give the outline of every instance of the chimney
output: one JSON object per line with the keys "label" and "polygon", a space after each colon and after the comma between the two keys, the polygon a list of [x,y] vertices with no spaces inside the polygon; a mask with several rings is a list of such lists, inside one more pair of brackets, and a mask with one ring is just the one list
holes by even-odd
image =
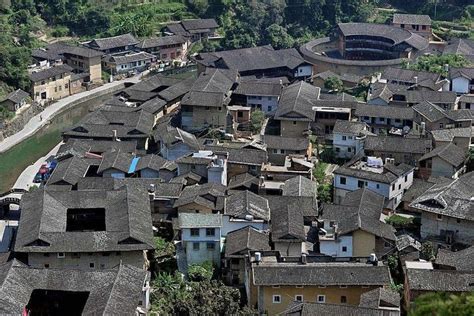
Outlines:
{"label": "chimney", "polygon": [[369,263],[375,266],[379,265],[378,264],[378,260],[377,257],[375,253],[371,253],[370,255],[367,263]]}
{"label": "chimney", "polygon": [[307,263],[307,256],[306,254],[302,254],[301,257],[301,263],[304,265],[308,264]]}
{"label": "chimney", "polygon": [[418,76],[414,76],[414,78],[413,78],[416,86],[417,83],[418,85]]}
{"label": "chimney", "polygon": [[113,141],[116,141],[117,139],[117,130],[112,130],[113,134]]}
{"label": "chimney", "polygon": [[444,70],[445,72],[449,72],[449,64],[445,64],[444,66]]}

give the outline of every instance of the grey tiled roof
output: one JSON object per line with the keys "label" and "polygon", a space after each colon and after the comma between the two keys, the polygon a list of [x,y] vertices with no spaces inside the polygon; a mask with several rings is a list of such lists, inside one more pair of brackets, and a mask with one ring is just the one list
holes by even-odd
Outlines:
{"label": "grey tiled roof", "polygon": [[108,151],[119,151],[129,153],[135,153],[137,144],[136,145],[136,141],[111,141],[103,140],[81,139],[69,139],[65,144],[61,145],[55,158],[61,157],[76,156],[80,157],[84,157],[86,152],[90,152],[94,153],[101,154]]}
{"label": "grey tiled roof", "polygon": [[294,118],[303,120],[314,121],[315,117],[315,113],[312,108],[314,105],[314,101],[318,100],[320,92],[320,88],[311,85],[303,81],[299,81],[283,89],[275,115],[276,120],[284,119],[293,120]]}
{"label": "grey tiled roof", "polygon": [[278,285],[297,285],[320,286],[332,286],[345,285],[349,286],[353,285],[358,286],[364,285],[375,286],[382,286],[390,284],[390,274],[387,266],[375,266],[367,264],[349,263],[313,263],[304,265],[298,264],[288,264],[281,263],[269,265],[261,265],[253,267],[254,284],[263,286]]}
{"label": "grey tiled roof", "polygon": [[424,101],[412,107],[414,111],[418,112],[419,114],[423,116],[431,122],[435,122],[442,119],[446,116],[445,111],[440,107],[434,104],[427,101]]}
{"label": "grey tiled roof", "polygon": [[153,170],[158,171],[165,167],[166,164],[170,163],[170,161],[168,161],[160,156],[152,154],[149,154],[138,158],[139,159],[135,170],[138,171],[145,169],[149,169]]}
{"label": "grey tiled roof", "polygon": [[306,302],[290,307],[288,310],[284,312],[284,315],[293,316],[312,316],[316,315],[335,316],[349,315],[352,316],[386,316],[388,310],[384,309],[374,308],[343,304],[315,303]]}
{"label": "grey tiled roof", "polygon": [[155,131],[154,138],[162,142],[165,146],[170,147],[177,143],[181,142],[189,146],[190,148],[198,150],[202,147],[195,136],[185,131],[175,127],[173,127],[168,124],[161,124],[157,126]]}
{"label": "grey tiled roof", "polygon": [[452,142],[456,137],[468,138],[472,137],[473,132],[473,128],[471,127],[467,127],[463,128],[458,128],[446,129],[434,130],[430,131],[430,132],[433,137],[434,141],[448,142]]}
{"label": "grey tiled roof", "polygon": [[194,91],[189,91],[183,98],[180,105],[192,106],[213,107],[215,108],[224,106],[225,94],[221,92]]}
{"label": "grey tiled roof", "polygon": [[341,80],[356,84],[356,83],[360,82],[363,77],[348,73],[344,73],[340,75],[333,72],[329,70],[325,71],[317,74],[312,77],[315,78],[320,78],[323,80],[325,80],[329,78],[334,77],[341,79]]}
{"label": "grey tiled roof", "polygon": [[243,257],[247,251],[262,251],[271,250],[269,243],[269,237],[268,233],[261,232],[250,226],[246,226],[246,227],[227,233],[225,248],[225,257],[231,257],[236,256]]}
{"label": "grey tiled roof", "polygon": [[133,90],[149,92],[157,92],[174,85],[183,81],[182,79],[173,78],[164,76],[160,74],[158,74],[145,79],[135,84],[130,87],[125,89],[124,92],[126,92],[129,90]]}
{"label": "grey tiled roof", "polygon": [[128,173],[132,160],[136,156],[129,153],[123,153],[119,151],[115,151],[113,152],[107,152],[102,155],[102,160],[97,171],[100,174],[107,170],[112,169],[118,170],[123,172]]}
{"label": "grey tiled roof", "polygon": [[341,120],[337,120],[335,124],[334,125],[333,133],[349,134],[358,136],[363,134],[367,134],[368,132],[368,126],[366,123],[362,122],[349,121]]}
{"label": "grey tiled roof", "polygon": [[474,210],[472,200],[472,193],[474,190],[474,172],[470,172],[461,176],[457,179],[451,180],[451,183],[442,182],[434,185],[413,201],[409,206],[422,211],[463,219],[474,221]]}
{"label": "grey tiled roof", "polygon": [[375,151],[405,153],[424,154],[430,151],[432,147],[431,141],[426,139],[414,138],[410,138],[391,136],[368,136],[365,141],[364,149],[370,151]]}
{"label": "grey tiled roof", "polygon": [[403,14],[395,13],[393,17],[393,23],[400,24],[427,25],[431,25],[431,19],[429,15],[409,14]]}
{"label": "grey tiled roof", "polygon": [[143,110],[152,114],[156,114],[162,111],[166,105],[166,101],[163,100],[158,97],[155,97],[143,103],[138,109]]}
{"label": "grey tiled roof", "polygon": [[434,90],[439,90],[438,83],[441,79],[439,74],[430,72],[413,70],[401,68],[389,67],[385,68],[381,75],[381,79],[387,79],[389,83],[392,80],[401,81],[428,87]]}
{"label": "grey tiled roof", "polygon": [[138,47],[142,49],[143,49],[166,46],[168,45],[183,44],[187,41],[186,40],[182,35],[170,35],[172,36],[152,37],[144,39],[139,43]]}
{"label": "grey tiled roof", "polygon": [[56,66],[37,72],[32,73],[29,75],[30,79],[34,82],[36,82],[48,79],[59,75],[63,75],[71,73],[73,69],[69,65],[65,64],[57,66]]}
{"label": "grey tiled roof", "polygon": [[161,98],[168,102],[170,102],[182,97],[191,90],[192,87],[196,79],[192,77],[191,77],[175,84],[165,89],[158,94]]}
{"label": "grey tiled roof", "polygon": [[222,226],[222,214],[204,214],[184,213],[180,213],[178,217],[179,225],[179,229],[188,228],[217,228]]}
{"label": "grey tiled roof", "polygon": [[230,178],[228,184],[228,188],[229,190],[238,188],[239,187],[244,187],[247,189],[251,189],[252,186],[257,186],[259,182],[259,179],[255,176],[252,175],[248,173],[243,173],[234,176]]}
{"label": "grey tiled roof", "polygon": [[20,89],[18,89],[7,95],[7,97],[2,101],[7,100],[9,100],[15,103],[20,103],[30,96],[29,95],[27,92],[26,92]]}
{"label": "grey tiled roof", "polygon": [[[48,180],[48,185],[57,184],[66,184],[75,185],[79,180],[85,176],[90,165],[86,158],[84,159],[74,156],[59,162]],[[97,160],[97,164],[98,162],[101,160]]]}
{"label": "grey tiled roof", "polygon": [[449,41],[447,47],[446,45],[443,51],[443,54],[457,54],[465,56],[468,60],[473,61],[474,61],[474,41],[469,39],[461,38],[453,38],[453,39]]}
{"label": "grey tiled roof", "polygon": [[[189,186],[185,187],[181,194],[179,198],[174,205],[175,208],[189,204],[194,203],[210,208],[214,210],[221,210],[223,206],[223,198],[225,195],[226,187],[222,185],[213,183],[205,183],[207,184]],[[211,198],[206,198],[210,196]]]}
{"label": "grey tiled roof", "polygon": [[286,137],[270,135],[264,135],[263,140],[269,150],[274,149],[296,150],[299,151],[308,149],[310,142],[307,137]]}
{"label": "grey tiled roof", "polygon": [[397,236],[396,243],[396,247],[399,252],[401,252],[408,248],[408,247],[412,247],[419,251],[420,249],[421,251],[421,243],[411,236],[407,234],[403,234],[405,235]]}
{"label": "grey tiled roof", "polygon": [[190,31],[200,30],[205,29],[211,29],[218,28],[219,26],[215,20],[216,19],[209,18],[211,19],[194,19],[182,20],[181,23],[185,30]]}
{"label": "grey tiled roof", "polygon": [[438,270],[416,269],[407,269],[406,276],[409,289],[414,291],[447,292],[471,292],[474,288],[474,273],[449,270]]}
{"label": "grey tiled roof", "polygon": [[251,215],[254,219],[261,220],[270,221],[270,210],[268,200],[252,192],[248,191],[239,191],[225,198],[224,210],[224,214],[233,217],[244,219],[247,215]]}
{"label": "grey tiled roof", "polygon": [[21,315],[28,304],[33,291],[40,290],[81,292],[87,292],[88,296],[81,314],[90,315],[103,315],[134,314],[142,296],[143,286],[148,277],[146,271],[129,265],[121,265],[114,269],[90,271],[83,271],[75,269],[38,269],[29,267],[16,260],[0,265],[0,313],[4,315]]}
{"label": "grey tiled roof", "polygon": [[97,47],[100,50],[104,50],[116,48],[120,47],[137,45],[139,42],[134,36],[129,33],[117,36],[105,38],[95,39],[87,45],[93,48]]}
{"label": "grey tiled roof", "polygon": [[[46,189],[40,189],[22,197],[22,212],[14,251],[21,252],[91,252],[144,250],[153,248],[153,240],[150,205],[147,190],[136,186],[126,186],[117,190],[101,191],[54,191]],[[66,215],[68,209],[91,209],[100,208],[105,209],[105,231],[90,231],[84,232],[66,231]],[[38,247],[33,244],[40,239],[49,245]],[[122,242],[133,238],[136,243],[126,243]]]}
{"label": "grey tiled roof", "polygon": [[372,117],[380,117],[394,119],[413,120],[414,116],[413,109],[409,107],[389,106],[382,106],[362,104],[358,104],[355,113],[356,116],[361,117],[365,116]]}
{"label": "grey tiled roof", "polygon": [[442,145],[435,148],[421,157],[420,160],[421,161],[435,157],[438,157],[455,167],[459,167],[459,166],[463,165],[466,160],[467,156],[467,151],[453,144],[452,142],[448,144]]}
{"label": "grey tiled roof", "polygon": [[233,93],[236,94],[254,96],[280,96],[282,88],[281,84],[277,82],[270,82],[263,80],[256,79],[252,80],[241,82]]}
{"label": "grey tiled roof", "polygon": [[113,63],[120,64],[130,63],[140,61],[145,61],[153,59],[157,58],[156,57],[155,55],[145,52],[138,52],[134,53],[131,53],[126,55],[118,56],[114,56],[110,55],[106,57],[105,56],[105,60],[109,63]]}
{"label": "grey tiled roof", "polygon": [[288,196],[268,195],[263,196],[269,201],[269,205],[271,210],[271,218],[274,213],[278,211],[282,207],[288,206],[290,208],[301,210],[303,217],[312,219],[312,218],[316,219],[318,212],[318,206],[317,199],[313,197],[303,196]]}
{"label": "grey tiled roof", "polygon": [[303,210],[294,208],[289,205],[281,205],[277,208],[271,208],[271,238],[273,242],[304,242],[306,238],[304,227],[304,223]]}
{"label": "grey tiled roof", "polygon": [[[451,68],[449,74],[450,78],[452,79],[460,77],[464,77],[469,79],[473,79],[474,77],[474,67],[470,68],[466,67],[462,68]],[[474,47],[473,50],[474,52]]]}
{"label": "grey tiled roof", "polygon": [[282,188],[282,195],[287,196],[301,196],[312,197],[317,198],[317,183],[305,177],[301,176],[296,176],[285,181]]}
{"label": "grey tiled roof", "polygon": [[217,152],[228,152],[228,163],[235,164],[248,165],[261,166],[263,162],[267,162],[267,152],[263,150],[252,149],[244,148],[234,148],[224,145],[209,146],[205,146],[205,150],[211,150]]}
{"label": "grey tiled roof", "polygon": [[468,248],[454,252],[450,250],[446,249],[439,249],[436,258],[435,263],[440,265],[447,266],[451,267],[457,270],[466,271],[474,271],[474,246],[467,247]]}
{"label": "grey tiled roof", "polygon": [[400,296],[398,293],[387,288],[378,288],[367,292],[366,292],[361,295],[360,302],[359,306],[376,308],[381,307],[400,307]]}
{"label": "grey tiled roof", "polygon": [[390,184],[403,174],[407,174],[414,169],[414,168],[405,164],[401,164],[396,166],[389,164],[385,164],[383,173],[377,173],[366,170],[358,169],[347,166],[342,166],[338,168],[334,171],[334,174],[344,175],[353,177],[361,179],[365,179],[383,183],[387,183]]}

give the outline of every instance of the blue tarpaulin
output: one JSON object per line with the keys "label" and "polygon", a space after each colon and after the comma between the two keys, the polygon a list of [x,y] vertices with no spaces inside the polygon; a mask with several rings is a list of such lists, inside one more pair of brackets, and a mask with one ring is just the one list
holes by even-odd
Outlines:
{"label": "blue tarpaulin", "polygon": [[129,174],[134,173],[137,165],[140,158],[138,157],[134,157],[136,158],[133,158],[128,171]]}

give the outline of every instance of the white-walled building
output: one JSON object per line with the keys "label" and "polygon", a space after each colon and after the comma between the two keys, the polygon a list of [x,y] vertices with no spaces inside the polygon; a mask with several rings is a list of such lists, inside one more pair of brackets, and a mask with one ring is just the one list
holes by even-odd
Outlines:
{"label": "white-walled building", "polygon": [[449,74],[451,81],[451,90],[459,94],[465,94],[474,93],[474,68],[453,68],[449,70]]}
{"label": "white-walled building", "polygon": [[374,135],[369,131],[370,127],[364,122],[349,121],[337,120],[334,126],[333,133],[333,145],[336,157],[341,158],[351,158],[362,150],[363,150],[365,140],[367,135]]}

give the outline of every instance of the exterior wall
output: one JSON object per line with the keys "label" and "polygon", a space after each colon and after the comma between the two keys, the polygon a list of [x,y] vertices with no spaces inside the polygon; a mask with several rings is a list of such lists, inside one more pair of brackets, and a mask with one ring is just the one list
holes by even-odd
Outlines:
{"label": "exterior wall", "polygon": [[278,106],[278,102],[279,98],[278,96],[265,96],[261,95],[263,96],[247,96],[247,106],[249,106],[253,108],[257,108],[261,110],[267,114],[276,110]]}
{"label": "exterior wall", "polygon": [[301,242],[274,242],[274,249],[275,251],[279,251],[282,256],[299,257],[304,251],[304,244]]}
{"label": "exterior wall", "polygon": [[163,61],[180,60],[184,59],[186,56],[188,48],[188,44],[187,42],[183,44],[178,44],[174,46],[170,47],[163,46],[161,47],[156,47],[159,49],[151,51],[149,52],[151,53],[155,53],[155,52],[159,53],[157,55],[159,59]]}
{"label": "exterior wall", "polygon": [[75,80],[70,82],[70,95],[82,92],[86,90],[86,88],[82,85],[84,81],[83,79],[78,79],[80,80]]}
{"label": "exterior wall", "polygon": [[121,179],[126,177],[124,176],[126,176],[124,172],[112,168],[106,170],[102,173],[102,177],[107,178],[114,178]]}
{"label": "exterior wall", "polygon": [[140,177],[143,178],[160,178],[160,173],[158,171],[147,168],[140,170]]}
{"label": "exterior wall", "polygon": [[207,165],[199,165],[189,164],[179,163],[178,166],[178,176],[192,171],[193,172],[201,176],[202,177],[207,178],[208,174],[208,172]]}
{"label": "exterior wall", "polygon": [[[55,81],[50,79],[34,83],[32,86],[32,94],[35,101],[40,102],[43,100],[55,100],[63,98],[70,95],[70,88],[69,86],[71,77],[69,73],[61,78],[57,78]],[[42,98],[42,96],[45,92],[45,98]]]}
{"label": "exterior wall", "polygon": [[373,156],[382,158],[383,162],[387,158],[393,158],[395,159],[395,163],[403,163],[416,167],[418,163],[418,161],[422,156],[424,154],[417,154],[408,152],[404,153],[397,152],[375,151],[365,151],[366,156]]}
{"label": "exterior wall", "polygon": [[267,148],[268,154],[268,162],[279,165],[284,165],[285,161],[287,155],[295,154],[300,155],[308,155],[307,151],[302,150],[302,151],[287,150],[277,149]]}
{"label": "exterior wall", "polygon": [[207,170],[207,174],[208,182],[211,183],[216,183],[221,184],[225,186],[227,186],[227,160],[222,159],[218,159],[222,161],[222,165],[220,166],[215,164],[211,164],[211,166],[209,166]]}
{"label": "exterior wall", "polygon": [[195,152],[186,144],[182,143],[178,143],[178,144],[172,146],[168,148],[163,144],[161,144],[161,151],[160,153],[163,157],[164,158],[168,160],[174,161],[193,152]]}
{"label": "exterior wall", "polygon": [[[199,236],[191,236],[191,229],[182,229],[182,233],[181,237],[184,247],[186,253],[187,263],[189,265],[202,263],[206,261],[211,261],[215,266],[220,266],[221,256],[220,254],[221,250],[221,230],[219,227],[215,227],[215,236],[206,236],[206,228],[199,228]],[[208,243],[214,243],[214,249],[208,249],[207,247]],[[199,243],[199,250],[194,250],[193,245],[195,243]]]}
{"label": "exterior wall", "polygon": [[226,118],[227,112],[224,105],[221,107],[216,108],[214,107],[207,107],[193,106],[193,111],[191,115],[182,113],[182,128],[187,131],[193,131],[202,129],[206,127],[215,127],[226,128]]}
{"label": "exterior wall", "polygon": [[[390,194],[390,189],[389,184],[385,183],[378,182],[365,180],[347,176],[343,176],[336,174],[334,178],[334,185],[335,189],[341,189],[350,192],[360,189],[358,186],[358,180],[366,181],[368,183],[365,187],[375,192],[388,198]],[[341,177],[346,178],[346,184],[341,184]]]}
{"label": "exterior wall", "polygon": [[247,173],[257,176],[261,174],[260,173],[261,166],[251,165],[232,163],[228,163],[228,178],[230,178],[236,175]]}
{"label": "exterior wall", "polygon": [[[354,256],[353,253],[353,240],[352,235],[346,235],[344,236],[338,236],[338,240],[325,240],[320,238],[320,251],[321,253],[335,257],[350,257]],[[343,251],[342,247],[346,247],[348,249],[345,251]]]}
{"label": "exterior wall", "polygon": [[432,38],[432,34],[431,27],[430,25],[420,25],[404,24],[392,23],[392,25],[402,28],[417,34],[425,38],[430,39]]}
{"label": "exterior wall", "polygon": [[149,60],[143,60],[131,63],[118,64],[114,63],[105,63],[105,66],[110,69],[113,69],[113,73],[115,74],[120,73],[126,73],[130,71],[135,71],[133,70],[141,71],[145,69],[148,63],[148,66],[151,62],[152,64],[152,59],[147,59]]}
{"label": "exterior wall", "polygon": [[[57,253],[49,253],[47,257],[44,253],[28,253],[28,265],[37,268],[45,268],[45,264],[49,264],[49,268],[72,269],[90,270],[107,269],[115,268],[117,266],[122,262],[122,264],[129,264],[143,269],[145,265],[145,259],[143,251],[128,251],[126,252],[106,252],[102,253],[98,252],[90,253],[65,253],[65,258],[58,258]],[[95,266],[91,268],[91,263]]]}
{"label": "exterior wall", "polygon": [[[351,158],[362,149],[363,149],[364,139],[359,138],[353,135],[333,133],[333,144],[335,151],[336,157],[341,158]],[[346,140],[343,140],[343,136],[346,137]]]}
{"label": "exterior wall", "polygon": [[467,220],[452,218],[454,217],[443,216],[439,220],[436,214],[431,213],[423,211],[421,217],[421,228],[420,232],[423,239],[430,237],[436,237],[441,235],[441,230],[447,231],[447,230],[455,232],[454,241],[462,242],[468,244],[472,244],[474,241],[474,236],[472,233],[474,230],[474,222]]}
{"label": "exterior wall", "polygon": [[280,131],[280,136],[287,137],[301,137],[305,135],[303,133],[309,129],[309,122],[305,121],[296,121],[282,120],[280,121],[281,127]]}
{"label": "exterior wall", "polygon": [[88,72],[90,75],[90,81],[95,82],[101,82],[102,72],[101,58],[100,56],[88,58],[83,57],[74,55],[67,55],[66,59],[66,63],[70,66],[76,70],[80,72]]}
{"label": "exterior wall", "polygon": [[187,213],[197,213],[210,214],[214,211],[212,209],[193,203],[192,203],[178,207],[178,213],[182,212]]}
{"label": "exterior wall", "polygon": [[268,229],[268,223],[263,222],[262,220],[256,221],[249,221],[231,218],[230,216],[224,215],[222,219],[223,220],[222,233],[222,237],[226,237],[228,233],[245,227],[250,226],[258,230],[264,230]]}
{"label": "exterior wall", "polygon": [[312,65],[308,64],[309,65],[304,65],[300,66],[296,69],[295,76],[296,77],[311,77],[313,73]]}
{"label": "exterior wall", "polygon": [[10,100],[6,100],[2,102],[1,101],[0,106],[5,108],[9,110],[14,112],[18,110],[20,108],[25,104],[25,102],[19,103],[14,103],[14,102]]}
{"label": "exterior wall", "polygon": [[368,257],[371,253],[375,253],[376,247],[375,236],[369,233],[362,230],[358,230],[353,232],[353,256],[358,257]]}
{"label": "exterior wall", "polygon": [[450,178],[454,176],[457,172],[457,170],[455,167],[438,157],[433,157],[432,160],[431,176],[447,177]]}
{"label": "exterior wall", "polygon": [[[325,303],[336,304],[341,304],[341,296],[346,296],[346,304],[357,306],[360,302],[360,296],[364,293],[377,288],[373,286],[369,287],[355,286],[348,286],[347,288],[343,288],[336,286],[320,287],[316,286],[306,286],[299,288],[295,286],[283,286],[276,288],[270,286],[258,287],[258,294],[260,298],[259,311],[262,312],[266,311],[268,315],[275,315],[284,312],[295,300],[295,295],[303,295],[303,300],[309,302],[317,302],[317,295],[325,295]],[[281,295],[281,303],[273,303],[273,295]]]}
{"label": "exterior wall", "polygon": [[461,77],[457,77],[459,78],[453,78],[452,80],[451,87],[451,91],[453,91],[459,94],[465,94],[469,93],[469,81],[467,78]]}

